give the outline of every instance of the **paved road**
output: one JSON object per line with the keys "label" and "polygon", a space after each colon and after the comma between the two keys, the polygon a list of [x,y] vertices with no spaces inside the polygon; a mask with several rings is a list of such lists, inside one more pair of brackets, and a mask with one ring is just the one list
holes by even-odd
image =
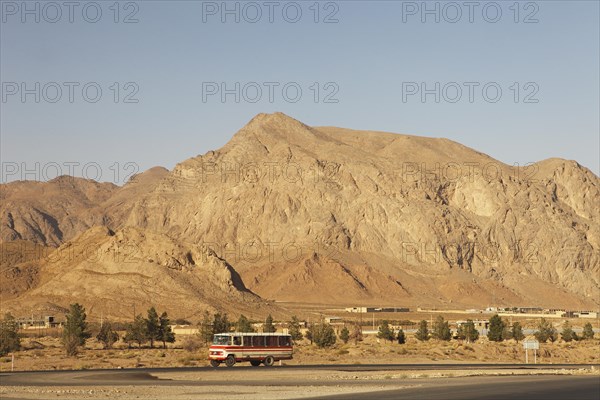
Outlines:
{"label": "paved road", "polygon": [[[211,379],[211,383],[218,384],[229,384],[232,378],[239,382],[235,375],[249,371],[264,372],[267,378],[270,371],[297,370],[312,370],[358,372],[415,370],[462,370],[517,369],[526,370],[549,369],[581,369],[600,368],[600,365],[578,364],[434,364],[339,364],[337,365],[292,365],[280,367],[256,367],[237,365],[233,368],[221,367],[146,368],[130,369],[94,369],[79,371],[35,371],[7,373],[0,373],[0,385],[5,386],[78,386],[95,385],[99,386],[122,385],[180,385],[184,382],[193,385],[199,383],[195,381],[184,381],[158,380],[151,374],[160,373],[194,372],[203,373],[210,373],[212,378],[216,376],[223,376],[223,381]],[[243,384],[254,385],[263,385],[264,381],[243,381]],[[279,381],[275,381],[269,384],[278,385]],[[284,384],[290,384],[287,379]]]}
{"label": "paved road", "polygon": [[[150,374],[169,372],[204,372],[209,371],[223,374],[225,380],[229,374],[243,371],[256,370],[267,372],[271,369],[264,367],[252,367],[245,363],[229,368],[222,366],[217,368],[209,367],[146,368],[126,369],[91,369],[83,371],[64,371],[60,370],[19,372],[9,373],[0,373],[0,385],[21,385],[26,381],[28,386],[37,385],[76,385],[81,386],[86,384],[87,377],[93,377],[95,384],[102,385],[113,380],[128,380],[135,384],[148,384],[146,379],[153,379]],[[524,370],[547,369],[581,369],[600,368],[600,364],[591,365],[587,364],[493,364],[471,363],[469,364],[354,364],[316,365],[291,365],[271,367],[274,369],[299,370],[359,371],[361,372],[380,371],[427,370],[445,370],[520,369]]]}
{"label": "paved road", "polygon": [[452,382],[446,381],[437,383],[429,381],[420,387],[375,392],[370,394],[365,393],[336,395],[310,398],[313,400],[335,400],[339,399],[352,400],[362,400],[366,398],[376,398],[380,400],[400,400],[404,399],[417,400],[477,400],[481,399],[490,400],[494,399],[503,400],[596,400],[600,399],[600,376],[544,376],[506,377],[484,377],[456,378]]}
{"label": "paved road", "polygon": [[[221,386],[226,387],[233,382],[241,386],[324,386],[338,386],[342,385],[365,386],[373,385],[374,381],[368,380],[324,380],[318,382],[287,376],[284,380],[277,376],[277,371],[297,370],[354,371],[451,370],[480,369],[538,369],[591,368],[591,365],[557,364],[540,364],[536,365],[508,364],[381,364],[377,365],[309,365],[266,368],[262,367],[206,368],[158,368],[107,370],[61,371],[0,373],[0,386],[67,386],[71,387],[92,386]],[[562,400],[567,399],[588,400],[600,400],[600,377],[596,376],[528,375],[524,376],[487,376],[452,378],[435,378],[401,381],[395,380],[376,380],[378,386],[388,386],[390,390],[379,391],[372,393],[349,394],[320,397],[314,399],[361,399],[365,398],[427,400],[519,399],[528,400]],[[179,380],[157,379],[152,373],[196,372],[209,375],[211,379],[205,380]],[[250,369],[264,374],[264,379],[243,379]],[[405,389],[396,389],[399,383],[403,385]]]}

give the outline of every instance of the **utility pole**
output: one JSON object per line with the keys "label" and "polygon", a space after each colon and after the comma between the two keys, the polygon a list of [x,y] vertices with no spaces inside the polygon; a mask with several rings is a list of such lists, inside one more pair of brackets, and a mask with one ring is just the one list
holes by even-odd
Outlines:
{"label": "utility pole", "polygon": [[375,314],[373,311],[372,315],[373,319],[373,328],[371,329],[375,330]]}
{"label": "utility pole", "polygon": [[362,334],[363,324],[362,326],[363,320],[363,310],[361,308],[359,315],[359,319],[360,331]]}

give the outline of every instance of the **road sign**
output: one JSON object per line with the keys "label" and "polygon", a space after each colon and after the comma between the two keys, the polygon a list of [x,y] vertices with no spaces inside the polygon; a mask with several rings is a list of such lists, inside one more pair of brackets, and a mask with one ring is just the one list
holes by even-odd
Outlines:
{"label": "road sign", "polygon": [[539,348],[539,341],[535,339],[528,339],[523,342],[523,346],[525,350],[525,362],[528,363],[528,350],[533,348],[534,352],[534,363],[537,363],[537,351]]}
{"label": "road sign", "polygon": [[528,339],[524,341],[523,344],[524,349],[531,349],[538,350],[539,348],[539,341],[535,339]]}

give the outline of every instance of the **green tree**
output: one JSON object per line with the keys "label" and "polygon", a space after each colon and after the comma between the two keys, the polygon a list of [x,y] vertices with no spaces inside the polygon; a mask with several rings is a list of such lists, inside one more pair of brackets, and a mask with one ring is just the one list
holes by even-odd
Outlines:
{"label": "green tree", "polygon": [[273,318],[270,313],[266,319],[264,324],[263,331],[263,332],[268,333],[272,333],[276,332],[276,329],[273,323]]}
{"label": "green tree", "polygon": [[68,313],[66,315],[66,321],[63,328],[62,337],[62,341],[68,356],[73,356],[77,354],[80,347],[85,345],[87,339],[91,337],[86,320],[86,315],[85,308],[79,304],[75,303],[70,305]]}
{"label": "green tree", "polygon": [[467,343],[476,341],[479,337],[479,333],[475,326],[474,322],[469,319],[464,323],[460,325],[457,330],[457,335],[458,339],[467,341]]}
{"label": "green tree", "polygon": [[253,332],[255,331],[252,325],[248,319],[245,315],[241,314],[236,324],[236,328],[235,328],[237,332]]}
{"label": "green tree", "polygon": [[392,341],[395,339],[395,333],[393,329],[389,327],[389,322],[385,319],[379,327],[379,330],[377,334],[377,337],[381,339]]}
{"label": "green tree", "polygon": [[213,337],[214,332],[210,314],[206,309],[203,314],[203,318],[200,322],[199,330],[199,334],[200,338],[204,344],[212,343]]}
{"label": "green tree", "polygon": [[406,337],[404,331],[401,329],[400,328],[397,334],[397,338],[398,344],[405,344],[406,342]]}
{"label": "green tree", "polygon": [[336,341],[336,336],[333,327],[329,324],[322,321],[321,323],[314,325],[313,331],[312,335],[314,343],[319,347],[323,348],[332,346]]}
{"label": "green tree", "polygon": [[433,324],[432,329],[432,337],[439,340],[448,341],[450,340],[452,336],[448,321],[444,320],[443,316],[439,315],[438,316]]}
{"label": "green tree", "polygon": [[415,338],[420,341],[425,341],[429,340],[429,335],[428,324],[426,320],[421,320],[419,324],[419,327],[415,334]]}
{"label": "green tree", "polygon": [[564,342],[569,342],[574,340],[578,340],[578,338],[576,334],[573,330],[569,321],[565,321],[562,327],[561,336],[562,340],[566,341]]}
{"label": "green tree", "polygon": [[525,336],[523,332],[521,324],[518,322],[514,322],[511,331],[512,340],[513,338],[517,343],[525,338]]}
{"label": "green tree", "polygon": [[9,313],[6,313],[2,321],[0,321],[0,356],[6,355],[11,352],[20,350],[21,345],[20,341],[19,328],[18,324],[13,316]]}
{"label": "green tree", "polygon": [[133,322],[127,325],[126,333],[124,337],[124,341],[131,347],[131,343],[138,343],[138,347],[141,348],[142,344],[147,342],[148,335],[147,330],[147,321],[140,315],[136,315],[136,316]]}
{"label": "green tree", "polygon": [[594,338],[594,333],[592,325],[590,322],[587,322],[584,326],[582,335],[582,339],[586,339],[585,340]]}
{"label": "green tree", "polygon": [[541,318],[539,325],[538,323],[538,328],[534,335],[538,341],[543,343],[549,340],[552,342],[556,341],[558,338],[558,332],[554,327],[551,322],[547,321],[545,318]]}
{"label": "green tree", "polygon": [[146,330],[147,338],[150,343],[150,347],[153,348],[154,342],[158,336],[159,326],[159,317],[157,312],[155,308],[151,307],[147,312],[146,325]]}
{"label": "green tree", "polygon": [[459,340],[466,340],[466,336],[464,324],[465,323],[458,325],[457,324],[456,337]]}
{"label": "green tree", "polygon": [[362,328],[358,323],[355,323],[353,327],[352,332],[350,336],[351,339],[354,340],[354,344],[357,345],[359,341],[363,341],[363,337]]}
{"label": "green tree", "polygon": [[314,323],[309,323],[307,329],[308,327],[306,334],[305,332],[305,337],[309,340],[311,345],[312,345],[314,341],[314,337],[315,325]]}
{"label": "green tree", "polygon": [[292,316],[288,331],[291,336],[292,340],[297,341],[301,340],[303,337],[302,333],[300,329],[300,323],[299,319],[295,316]]}
{"label": "green tree", "polygon": [[103,344],[103,349],[108,349],[112,348],[113,344],[119,340],[119,336],[117,332],[113,328],[111,323],[107,321],[102,324],[98,333],[96,339]]}
{"label": "green tree", "polygon": [[504,327],[502,332],[502,336],[503,340],[509,340],[513,338],[512,331],[507,321],[505,320],[503,320],[504,323]]}
{"label": "green tree", "polygon": [[506,327],[506,323],[501,318],[498,314],[496,314],[490,318],[489,322],[489,326],[487,336],[490,341],[500,342],[504,340]]}
{"label": "green tree", "polygon": [[341,331],[340,334],[340,338],[345,344],[349,341],[350,337],[350,333],[347,327],[345,326],[344,326]]}
{"label": "green tree", "polygon": [[227,314],[225,313],[221,315],[220,313],[216,313],[213,318],[213,334],[224,333],[229,332],[231,329],[231,323],[229,322]]}
{"label": "green tree", "polygon": [[172,330],[170,325],[170,321],[166,312],[163,312],[159,318],[159,324],[157,334],[155,338],[163,343],[163,349],[166,349],[166,342],[172,343],[176,342],[175,341],[175,335]]}

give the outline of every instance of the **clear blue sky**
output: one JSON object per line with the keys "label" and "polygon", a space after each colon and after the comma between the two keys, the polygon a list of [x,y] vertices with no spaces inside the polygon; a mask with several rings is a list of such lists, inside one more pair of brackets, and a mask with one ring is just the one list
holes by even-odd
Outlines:
{"label": "clear blue sky", "polygon": [[[456,8],[447,2],[427,1],[428,8],[439,7],[439,24],[432,13],[422,22],[422,2],[366,1],[320,2],[316,24],[314,1],[297,1],[303,14],[295,24],[296,6],[282,0],[274,10],[272,24],[266,2],[239,2],[239,24],[231,14],[221,21],[222,2],[162,1],[121,2],[118,17],[111,1],[81,2],[73,9],[73,23],[69,22],[69,9],[63,6],[60,17],[48,2],[28,2],[29,8],[39,7],[39,24],[34,14],[23,13],[21,2],[2,1],[0,72],[2,84],[1,147],[4,180],[18,179],[23,171],[7,175],[7,162],[34,169],[34,163],[57,163],[67,172],[64,162],[98,163],[103,170],[102,180],[119,182],[126,173],[123,163],[134,162],[141,171],[159,164],[171,169],[179,161],[223,146],[239,128],[259,112],[282,111],[310,125],[328,125],[450,138],[507,163],[525,164],[551,157],[573,158],[599,175],[600,130],[599,123],[599,1],[554,1],[520,2],[518,17],[512,1],[499,1],[502,17],[494,24],[496,8],[477,1],[470,21],[469,9],[461,5],[461,17],[457,19]],[[256,89],[248,85],[237,104],[232,93],[222,103],[220,95],[207,95],[205,82],[225,82],[230,89],[237,83],[257,82],[263,89],[262,98],[252,104]],[[408,96],[406,82],[425,83],[430,88],[440,81],[440,103],[430,93],[423,103],[419,94]],[[482,96],[482,86],[492,81],[503,90],[501,98],[493,104]],[[295,81],[304,93],[296,104],[283,97],[282,86]],[[103,90],[98,102],[92,103],[95,87],[88,88],[88,101],[83,97],[82,86],[93,81]],[[35,93],[21,98],[22,83],[35,92],[35,82],[40,82],[40,103],[35,103]],[[463,88],[462,97],[454,104],[455,85],[443,86],[453,81]],[[265,82],[278,82],[271,104]],[[323,102],[325,95],[337,89],[337,103]],[[125,96],[136,90],[137,103],[124,103]],[[120,178],[115,180],[110,165],[119,162]],[[473,103],[464,82],[475,82]],[[320,83],[319,99],[314,103],[314,81]],[[67,82],[76,82],[71,104]],[[61,85],[62,97],[55,104],[56,84]],[[87,22],[96,19],[96,3],[103,12],[97,23]],[[537,103],[524,102],[527,95],[534,93]],[[514,81],[520,84],[519,96],[516,103]],[[122,86],[114,103],[115,90],[114,81]],[[130,13],[137,23],[123,23]],[[338,23],[323,23],[329,14]],[[256,3],[263,15],[256,20]],[[56,174],[47,169],[47,178]],[[536,18],[538,23],[523,23]]]}

